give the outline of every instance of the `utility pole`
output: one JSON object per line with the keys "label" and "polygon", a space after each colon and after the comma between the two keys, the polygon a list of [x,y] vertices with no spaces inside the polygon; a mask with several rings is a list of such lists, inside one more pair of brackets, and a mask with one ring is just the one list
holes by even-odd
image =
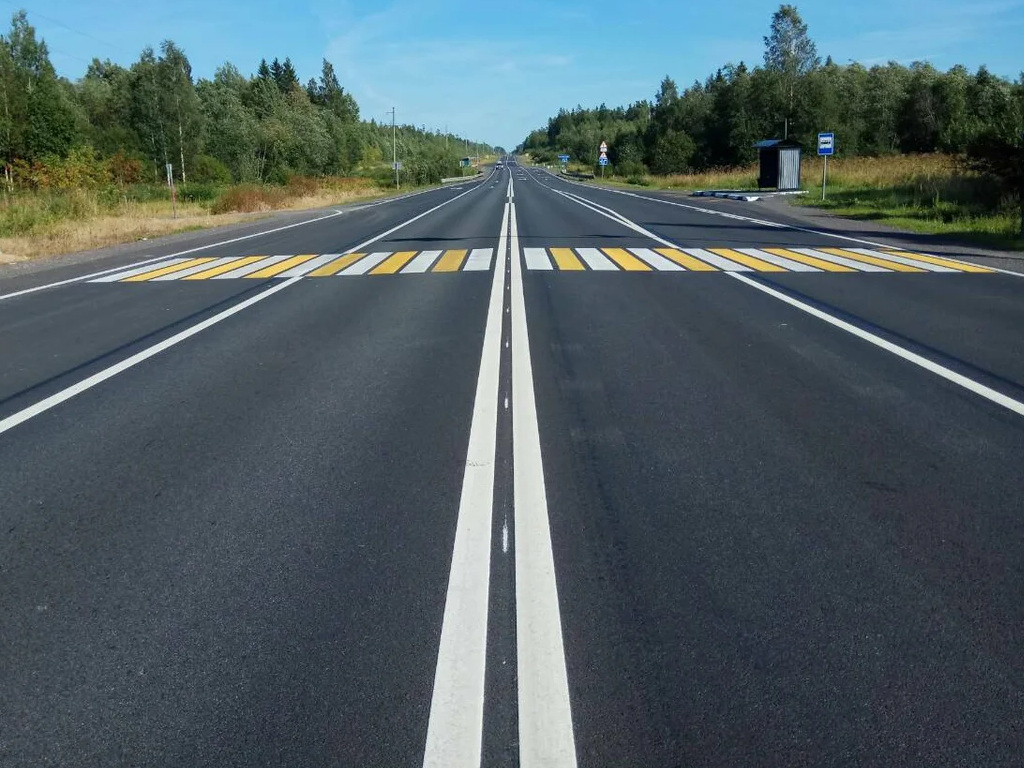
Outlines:
{"label": "utility pole", "polygon": [[395,107],[391,111],[392,117],[393,139],[393,167],[395,171],[396,189],[400,189],[399,172],[397,158],[397,139],[395,117]]}

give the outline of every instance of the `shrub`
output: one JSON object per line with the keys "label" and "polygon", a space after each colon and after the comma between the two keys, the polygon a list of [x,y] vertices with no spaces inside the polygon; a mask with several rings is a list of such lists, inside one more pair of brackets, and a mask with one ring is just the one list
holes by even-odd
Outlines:
{"label": "shrub", "polygon": [[200,203],[214,201],[221,193],[223,188],[213,183],[191,183],[179,185],[177,190],[179,199],[185,202],[193,202]]}
{"label": "shrub", "polygon": [[297,175],[293,175],[288,177],[286,185],[288,192],[293,195],[302,197],[307,196],[312,196],[318,193],[322,186],[320,180],[305,176]]}
{"label": "shrub", "polygon": [[198,155],[193,162],[188,177],[191,181],[201,184],[214,184],[224,186],[230,185],[232,181],[231,173],[227,166],[216,158],[208,155]]}
{"label": "shrub", "polygon": [[271,210],[281,205],[287,197],[286,192],[282,189],[269,186],[262,186],[247,184],[232,187],[226,190],[212,205],[211,212],[215,214],[234,212],[258,212]]}

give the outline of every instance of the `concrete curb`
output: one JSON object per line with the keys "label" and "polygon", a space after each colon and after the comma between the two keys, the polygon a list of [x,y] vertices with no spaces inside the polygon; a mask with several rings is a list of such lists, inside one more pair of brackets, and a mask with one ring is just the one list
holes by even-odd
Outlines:
{"label": "concrete curb", "polygon": [[808,194],[804,191],[759,193],[749,192],[711,191],[706,190],[704,191],[695,191],[691,193],[691,197],[711,197],[741,201],[746,202],[755,202],[766,198],[790,196]]}

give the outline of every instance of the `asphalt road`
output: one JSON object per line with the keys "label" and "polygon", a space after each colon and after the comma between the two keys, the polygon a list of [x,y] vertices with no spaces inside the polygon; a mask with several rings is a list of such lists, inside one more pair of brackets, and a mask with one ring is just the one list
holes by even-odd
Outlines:
{"label": "asphalt road", "polygon": [[1024,729],[1024,277],[971,261],[931,258],[909,243],[879,243],[798,227],[756,209],[586,187],[512,164],[474,183],[177,241],[153,241],[88,262],[0,275],[0,766],[625,766],[1022,765]]}

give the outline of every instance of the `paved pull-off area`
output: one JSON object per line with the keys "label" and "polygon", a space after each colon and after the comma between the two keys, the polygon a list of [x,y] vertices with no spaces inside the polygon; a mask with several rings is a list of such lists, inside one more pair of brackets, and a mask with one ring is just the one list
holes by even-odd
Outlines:
{"label": "paved pull-off area", "polygon": [[144,244],[86,264],[0,274],[0,766],[428,766],[432,768],[622,766],[1021,766],[1024,724],[1024,277],[981,259],[936,256],[916,245],[824,232],[722,204],[588,187],[512,163],[473,183],[226,233]]}

